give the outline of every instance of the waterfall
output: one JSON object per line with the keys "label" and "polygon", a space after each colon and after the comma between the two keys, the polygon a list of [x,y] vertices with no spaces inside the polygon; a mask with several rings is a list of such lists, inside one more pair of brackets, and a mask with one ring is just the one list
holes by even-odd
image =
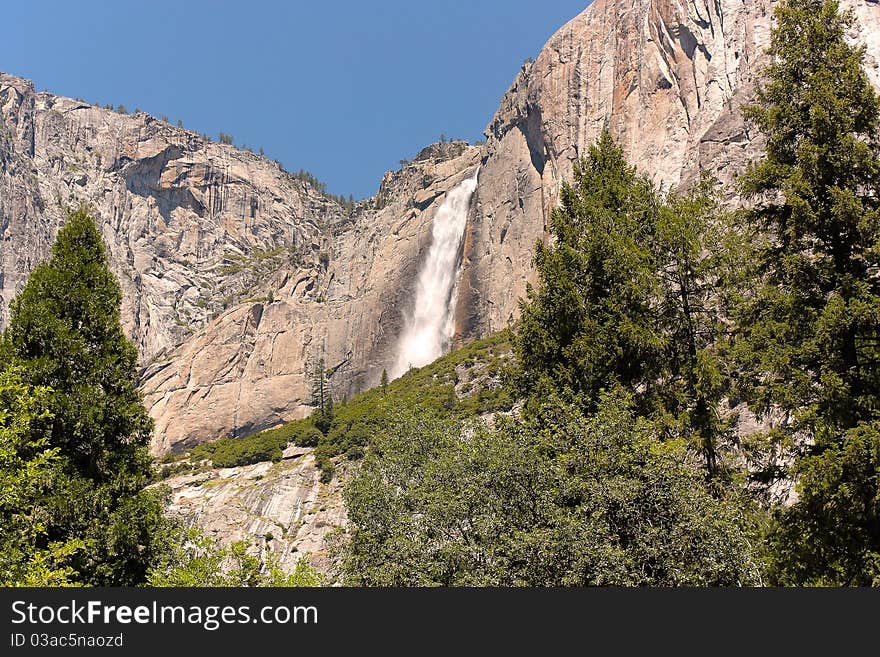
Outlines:
{"label": "waterfall", "polygon": [[397,362],[392,371],[392,377],[400,376],[411,367],[421,367],[441,356],[449,348],[454,330],[455,285],[460,262],[460,252],[472,195],[477,187],[478,167],[474,174],[449,191],[437,211],[433,221],[431,246],[418,276],[413,309],[406,321],[399,345]]}

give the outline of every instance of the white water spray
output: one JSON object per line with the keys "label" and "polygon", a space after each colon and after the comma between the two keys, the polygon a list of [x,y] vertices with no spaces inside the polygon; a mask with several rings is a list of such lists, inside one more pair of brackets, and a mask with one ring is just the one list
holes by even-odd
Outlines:
{"label": "white water spray", "polygon": [[477,186],[478,168],[471,177],[464,180],[447,194],[437,211],[433,221],[432,242],[426,259],[418,276],[414,308],[406,323],[398,348],[398,359],[392,373],[392,377],[398,377],[412,367],[421,367],[441,356],[448,348],[452,340],[454,327],[455,286],[459,265],[459,256],[467,220],[471,198]]}

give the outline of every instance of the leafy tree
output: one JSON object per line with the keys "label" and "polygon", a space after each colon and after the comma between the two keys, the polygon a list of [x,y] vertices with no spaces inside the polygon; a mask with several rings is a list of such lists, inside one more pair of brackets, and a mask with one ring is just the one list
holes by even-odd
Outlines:
{"label": "leafy tree", "polygon": [[22,383],[19,370],[10,368],[0,373],[0,586],[61,586],[70,584],[76,574],[67,563],[70,556],[86,545],[77,539],[49,543],[45,541],[46,529],[38,503],[39,498],[52,483],[58,459],[58,448],[48,448],[48,440],[32,430],[34,424],[40,424],[49,418],[47,398],[50,391],[44,388],[35,388]]}
{"label": "leafy tree", "polygon": [[[851,12],[841,13],[836,0],[804,0],[780,3],[775,9],[776,25],[771,34],[770,63],[757,103],[746,112],[766,138],[766,157],[749,168],[743,179],[743,191],[752,197],[755,207],[745,216],[759,233],[757,286],[741,305],[735,347],[742,372],[738,388],[760,416],[781,409],[786,418],[767,435],[771,445],[793,456],[800,497],[793,507],[779,514],[776,536],[778,578],[784,583],[870,583],[877,575],[877,555],[880,551],[880,510],[877,495],[876,421],[880,406],[880,175],[880,103],[862,68],[864,49],[850,45],[845,37],[855,20]],[[767,477],[780,475],[769,469]]]}
{"label": "leafy tree", "polygon": [[760,564],[752,548],[755,533],[751,513],[738,500],[713,498],[680,441],[660,442],[650,422],[633,416],[628,397],[605,394],[596,416],[589,416],[553,397],[538,413],[525,421],[497,418],[497,429],[489,430],[482,423],[463,424],[418,408],[404,409],[381,436],[344,492],[353,531],[342,552],[345,583],[357,585],[562,585],[733,585],[759,582]]}
{"label": "leafy tree", "polygon": [[48,413],[30,424],[31,440],[45,438],[48,447],[57,450],[58,463],[51,487],[38,501],[45,529],[45,544],[82,540],[88,547],[76,553],[71,563],[83,583],[125,586],[142,582],[150,561],[163,547],[154,540],[163,521],[161,496],[143,490],[152,475],[152,462],[147,451],[152,425],[137,389],[137,352],[122,330],[120,322],[121,291],[117,280],[109,270],[103,240],[86,208],[70,213],[53,246],[51,259],[34,270],[25,287],[11,304],[11,320],[0,345],[0,362],[18,367],[25,385],[50,388],[46,398]]}
{"label": "leafy tree", "polygon": [[185,529],[179,526],[174,529],[176,537],[171,543],[175,546],[149,572],[148,585],[156,587],[218,587],[222,586],[271,587],[290,587],[321,586],[325,579],[303,559],[299,561],[291,573],[283,571],[276,555],[267,549],[265,553],[253,554],[247,541],[237,541],[225,547],[206,536],[198,529]]}

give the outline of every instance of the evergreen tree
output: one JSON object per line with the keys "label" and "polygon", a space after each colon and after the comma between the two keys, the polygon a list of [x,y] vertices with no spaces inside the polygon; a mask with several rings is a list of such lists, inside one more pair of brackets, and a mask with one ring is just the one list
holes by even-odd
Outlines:
{"label": "evergreen tree", "polygon": [[163,521],[161,500],[157,493],[142,491],[152,475],[152,462],[147,451],[152,425],[137,388],[137,354],[134,345],[125,337],[120,322],[121,291],[118,282],[109,269],[103,241],[87,209],[70,213],[53,246],[51,259],[34,270],[25,287],[11,305],[11,318],[0,345],[0,358],[4,367],[16,365],[26,385],[49,388],[46,416],[31,424],[32,436],[45,436],[49,448],[57,449],[58,463],[50,490],[36,502],[45,521],[45,544],[80,539],[89,547],[77,553],[74,566],[81,582],[102,585],[125,585],[143,582],[151,559],[161,550],[157,530]]}
{"label": "evergreen tree", "polygon": [[312,373],[311,404],[314,408],[313,415],[313,421],[315,426],[325,435],[329,432],[332,422],[334,413],[332,395],[328,383],[323,355],[316,363]]}
{"label": "evergreen tree", "polygon": [[535,258],[540,286],[528,289],[528,300],[521,304],[522,319],[516,343],[521,371],[521,387],[539,401],[552,389],[568,391],[586,402],[587,410],[594,410],[601,392],[620,384],[634,395],[639,412],[666,427],[666,436],[686,436],[701,450],[709,477],[719,474],[718,440],[729,428],[717,411],[727,384],[717,343],[725,328],[724,314],[739,246],[727,229],[726,217],[719,209],[713,182],[706,177],[685,194],[671,193],[664,195],[626,163],[621,150],[606,131],[585,159],[574,166],[574,186],[563,185],[561,206],[552,213],[551,230],[556,242],[537,245]]}
{"label": "evergreen tree", "polygon": [[819,440],[874,416],[878,408],[880,377],[878,342],[880,335],[880,282],[875,273],[880,262],[880,148],[878,141],[880,114],[877,97],[862,68],[863,49],[850,46],[844,37],[854,20],[851,14],[841,14],[835,0],[808,0],[778,5],[769,54],[774,59],[766,73],[768,81],[759,94],[759,104],[748,108],[748,115],[766,137],[766,156],[743,176],[743,190],[757,202],[747,218],[765,235],[759,254],[761,280],[755,295],[743,304],[738,352],[745,368],[741,387],[758,411],[766,413],[776,406],[793,411],[790,430],[805,429]]}
{"label": "evergreen tree", "polygon": [[732,433],[732,417],[723,418],[719,412],[720,400],[728,390],[729,382],[721,341],[727,331],[732,295],[741,285],[742,260],[747,252],[739,238],[731,228],[728,215],[720,211],[714,182],[706,176],[687,193],[668,193],[659,212],[655,238],[656,267],[659,279],[658,314],[665,347],[661,355],[658,395],[661,410],[656,413],[666,413],[676,432],[685,435],[702,453],[709,478],[719,475],[721,468],[719,461],[720,439]]}
{"label": "evergreen tree", "polygon": [[120,321],[121,291],[117,280],[108,267],[104,245],[93,220],[85,209],[70,213],[66,224],[59,232],[49,261],[34,269],[25,287],[12,303],[10,323],[3,336],[3,360],[20,364],[26,383],[53,389],[50,445],[59,448],[78,473],[97,481],[114,479],[120,471],[142,476],[149,473],[149,460],[145,451],[151,435],[152,424],[137,389],[137,350],[123,333]]}
{"label": "evergreen tree", "polygon": [[380,383],[383,393],[387,393],[387,387],[389,379],[388,377],[387,370],[383,368],[381,375]]}
{"label": "evergreen tree", "polygon": [[325,409],[326,389],[326,384],[324,374],[325,370],[323,356],[315,364],[312,371],[311,390],[311,405],[315,408],[315,412],[319,413],[323,413]]}
{"label": "evergreen tree", "polygon": [[779,408],[786,420],[769,435],[772,444],[794,450],[800,500],[792,508],[779,514],[777,577],[789,583],[870,583],[879,573],[876,555],[880,554],[880,517],[875,424],[880,404],[880,206],[880,103],[862,68],[864,49],[850,45],[845,37],[855,20],[851,13],[841,13],[836,0],[801,0],[777,5],[769,53],[772,59],[756,104],[746,114],[766,137],[766,155],[743,177],[743,189],[755,202],[747,217],[760,234],[757,286],[741,305],[735,348],[742,372],[738,388],[760,416]]}
{"label": "evergreen tree", "polygon": [[536,391],[536,397],[555,387],[581,393],[594,408],[602,388],[609,388],[616,382],[632,389],[658,380],[658,362],[663,346],[651,302],[658,290],[654,258],[650,248],[658,205],[657,193],[649,181],[635,173],[606,130],[586,158],[574,164],[574,186],[563,184],[560,207],[551,213],[551,228],[555,244],[536,244],[535,262],[539,279],[538,289],[528,286],[527,301],[521,302],[521,322],[516,344],[523,375],[522,389]]}

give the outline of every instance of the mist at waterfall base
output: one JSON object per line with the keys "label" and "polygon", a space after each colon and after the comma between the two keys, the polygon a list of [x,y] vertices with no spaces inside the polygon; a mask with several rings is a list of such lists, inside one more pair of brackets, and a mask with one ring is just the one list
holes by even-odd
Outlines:
{"label": "mist at waterfall base", "polygon": [[453,335],[456,282],[460,261],[460,252],[472,196],[476,188],[479,168],[473,174],[447,193],[433,220],[432,242],[417,279],[414,306],[406,322],[399,344],[397,361],[390,375],[395,378],[406,372],[410,367],[420,367],[429,363],[441,356],[449,349]]}

